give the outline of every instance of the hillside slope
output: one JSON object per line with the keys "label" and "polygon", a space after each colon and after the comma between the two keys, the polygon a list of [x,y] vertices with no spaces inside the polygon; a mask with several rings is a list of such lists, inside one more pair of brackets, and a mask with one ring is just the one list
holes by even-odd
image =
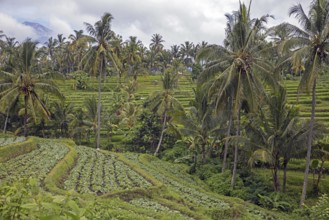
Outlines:
{"label": "hillside slope", "polygon": [[[58,202],[60,196],[69,195],[75,201],[80,201],[77,206],[82,207],[89,205],[93,210],[100,208],[97,212],[114,219],[290,219],[281,214],[275,214],[238,199],[221,196],[208,191],[206,186],[200,181],[195,179],[185,172],[186,167],[162,161],[150,155],[127,153],[123,154],[101,151],[81,146],[76,146],[71,140],[53,140],[30,137],[25,140],[1,140],[5,145],[0,146],[0,183],[2,195],[0,194],[0,201],[6,204],[6,200],[1,200],[6,195],[6,182],[18,179],[37,179],[42,190],[51,193],[52,202]],[[20,212],[28,212],[27,216],[35,214],[27,211],[31,206],[32,193],[27,193],[28,200],[21,200],[29,203],[21,206]],[[5,157],[2,151],[10,149],[15,152]],[[87,218],[102,219],[102,218],[84,212]],[[29,152],[20,150],[28,145],[33,145]],[[41,202],[41,207],[45,203]],[[56,209],[51,209],[48,213]],[[63,216],[65,212],[61,212]]]}

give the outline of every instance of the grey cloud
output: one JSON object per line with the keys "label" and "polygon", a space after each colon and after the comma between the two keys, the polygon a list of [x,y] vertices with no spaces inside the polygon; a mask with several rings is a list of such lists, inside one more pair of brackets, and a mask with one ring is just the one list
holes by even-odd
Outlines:
{"label": "grey cloud", "polygon": [[[161,34],[166,42],[166,47],[175,44],[180,44],[187,40],[197,43],[204,40],[210,43],[222,43],[225,34],[224,30],[226,21],[224,14],[238,9],[239,0],[92,0],[58,0],[54,1],[36,0],[0,0],[1,4],[0,13],[6,14],[17,19],[23,19],[27,20],[38,21],[53,28],[54,32],[66,34],[74,29],[84,29],[83,22],[87,22],[92,24],[98,20],[104,12],[110,12],[114,17],[112,25],[115,32],[122,35],[125,40],[131,35],[137,36],[146,46],[149,45],[152,34],[157,33]],[[296,22],[293,18],[288,18],[288,9],[299,0],[287,0],[283,1],[273,0],[254,0],[252,4],[252,16],[255,17],[266,14],[274,14],[277,19],[270,22],[270,25],[277,24],[283,21]],[[300,0],[307,9],[309,1],[305,0]],[[250,1],[245,0],[246,4]]]}

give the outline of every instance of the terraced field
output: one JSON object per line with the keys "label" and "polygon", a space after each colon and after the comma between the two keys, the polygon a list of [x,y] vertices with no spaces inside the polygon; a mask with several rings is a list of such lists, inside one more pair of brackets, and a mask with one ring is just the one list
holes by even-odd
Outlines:
{"label": "terraced field", "polygon": [[37,149],[25,154],[20,155],[6,162],[1,164],[0,169],[0,180],[4,180],[8,178],[19,177],[19,178],[30,177],[34,177],[40,179],[38,180],[43,180],[47,174],[57,163],[60,160],[65,156],[68,151],[67,147],[54,141],[41,141],[38,145]]}
{"label": "terraced field", "polygon": [[64,188],[68,190],[73,189],[80,193],[95,193],[100,194],[112,192],[120,190],[124,190],[141,187],[143,188],[147,188],[152,185],[141,176],[121,161],[117,160],[116,156],[109,153],[105,154],[93,149],[82,146],[78,146],[77,149],[79,159],[78,159],[74,168],[72,169],[68,178],[65,182]]}
{"label": "terraced field", "polygon": [[[229,217],[231,219],[288,219],[285,215],[272,213],[238,199],[225,197],[209,192],[204,184],[185,172],[186,167],[164,162],[150,155],[134,154],[122,154],[96,150],[81,146],[76,146],[68,140],[53,140],[35,139],[37,148],[28,153],[16,155],[4,162],[0,163],[0,186],[10,179],[35,177],[39,181],[39,185],[56,196],[53,202],[58,203],[66,200],[62,195],[67,195],[68,191],[78,200],[85,201],[80,204],[97,204],[91,209],[106,213],[114,219],[220,219]],[[40,203],[38,210],[45,205],[49,208],[49,203]],[[27,205],[21,210],[31,208],[31,205]],[[98,217],[94,214],[95,219],[102,219],[102,215]],[[75,204],[74,210],[80,210]],[[21,196],[31,196],[25,194]]]}
{"label": "terraced field", "polygon": [[[299,84],[299,80],[285,80],[284,84],[287,90],[287,98],[289,103],[298,106],[300,110],[300,117],[307,120],[310,119],[311,109],[311,94],[303,93],[298,94],[297,89]],[[329,125],[329,81],[326,77],[322,76],[319,80],[316,91],[317,93],[316,100],[317,98],[316,105],[316,110],[315,119],[325,124],[325,125]]]}
{"label": "terraced field", "polygon": [[[287,90],[287,99],[290,104],[297,105],[300,109],[300,114],[301,118],[309,119],[311,108],[311,95],[306,93],[297,94],[297,90],[299,83],[299,79],[294,80],[285,80],[283,83]],[[84,99],[88,97],[95,96],[97,95],[97,83],[96,79],[92,78],[88,82],[88,90],[74,90],[74,80],[69,80],[59,84],[60,89],[70,101],[74,103],[75,107],[82,107]],[[316,119],[324,123],[329,125],[329,81],[328,77],[322,76],[318,79],[317,96]],[[143,103],[143,102],[152,92],[161,90],[161,84],[160,75],[154,76],[140,76],[138,79],[138,88],[134,98],[138,105]],[[179,81],[179,87],[176,93],[176,97],[184,107],[186,110],[189,106],[189,102],[193,99],[193,89],[196,85],[187,78],[189,77],[182,76]],[[117,77],[108,77],[102,86],[103,90],[102,95],[102,104],[105,108],[105,109],[111,105],[111,100],[113,95],[112,91],[118,86]]]}
{"label": "terraced field", "polygon": [[[88,97],[97,96],[97,90],[98,86],[96,78],[91,78],[88,82],[88,90],[76,90],[74,87],[75,80],[68,80],[58,83],[60,90],[64,93],[65,97],[73,103],[76,108],[83,106],[83,101]],[[141,76],[137,79],[138,83],[138,87],[137,91],[135,95],[135,99],[139,105],[143,103],[143,102],[152,92],[161,90],[161,84],[160,75],[154,76]],[[183,106],[188,107],[189,101],[193,99],[193,93],[192,89],[194,85],[186,76],[182,76],[179,81],[179,87],[176,92],[176,96]],[[108,77],[102,85],[102,104],[106,110],[112,103],[111,99],[113,95],[112,91],[118,86],[117,77]]]}
{"label": "terraced field", "polygon": [[[60,90],[64,93],[68,100],[74,104],[75,108],[83,107],[83,103],[86,98],[94,96],[97,97],[97,82],[95,78],[91,78],[88,82],[88,90],[74,90],[74,80],[68,80],[62,83],[59,83]],[[287,90],[287,98],[289,103],[298,106],[300,110],[300,117],[307,120],[310,118],[311,106],[311,95],[306,93],[297,94],[297,91],[299,80],[285,80],[283,83]],[[317,94],[316,120],[320,121],[326,125],[329,125],[329,80],[323,77],[318,80]],[[134,97],[137,104],[142,105],[146,98],[155,91],[161,90],[161,80],[159,75],[154,76],[142,76],[138,77],[138,88]],[[193,88],[195,87],[195,83],[191,82],[186,76],[182,76],[179,80],[179,87],[174,94],[186,110],[189,108],[190,102],[193,98]],[[118,81],[116,77],[108,77],[105,83],[102,84],[102,106],[106,109],[110,107],[113,103],[113,91],[118,85]],[[124,134],[119,131],[111,137],[111,142],[118,147],[124,138]],[[101,133],[104,140],[107,133],[103,125]]]}
{"label": "terraced field", "polygon": [[10,144],[17,143],[27,140],[26,139],[25,137],[9,137],[7,138],[0,138],[0,147],[3,147]]}

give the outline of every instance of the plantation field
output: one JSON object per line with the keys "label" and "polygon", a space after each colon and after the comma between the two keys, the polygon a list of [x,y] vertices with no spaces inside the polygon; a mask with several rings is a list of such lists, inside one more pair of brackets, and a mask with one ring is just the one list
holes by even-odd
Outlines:
{"label": "plantation field", "polygon": [[73,189],[80,193],[96,193],[101,194],[121,190],[131,189],[137,187],[147,188],[152,185],[148,181],[131,169],[125,164],[117,159],[115,155],[102,153],[94,149],[81,146],[77,146],[78,159],[68,178],[64,184],[64,188],[68,190]]}
{"label": "plantation field", "polygon": [[43,140],[38,145],[37,149],[25,154],[20,155],[6,162],[1,164],[0,169],[0,180],[4,180],[8,178],[19,177],[19,178],[30,177],[34,177],[40,180],[44,179],[46,175],[57,163],[60,160],[65,156],[68,151],[67,147],[63,144],[59,144],[55,141]]}
{"label": "plantation field", "polygon": [[[75,80],[67,80],[59,82],[58,83],[59,88],[64,94],[67,100],[69,100],[74,104],[76,108],[83,107],[83,103],[86,98],[94,96],[97,97],[97,93],[98,83],[96,78],[89,78],[88,83],[88,88],[85,90],[78,90],[74,88]],[[161,82],[160,75],[156,75],[154,76],[139,76],[137,79],[138,84],[137,87],[137,91],[134,96],[135,100],[138,104],[142,104],[145,99],[153,92],[161,90]],[[193,93],[194,83],[184,76],[182,76],[179,81],[179,87],[176,92],[178,101],[179,99],[184,107],[188,107],[189,101],[193,99]],[[112,103],[111,100],[113,97],[113,92],[119,85],[116,77],[107,77],[105,81],[102,84],[102,104],[106,110]]]}
{"label": "plantation field", "polygon": [[[298,106],[300,113],[300,117],[307,120],[310,119],[311,109],[311,91],[308,92],[298,93],[299,80],[284,80],[283,83],[287,91],[287,97],[288,103],[294,105]],[[329,90],[328,77],[320,76],[316,91],[317,92],[316,99],[317,99],[316,104],[316,110],[315,119],[320,122],[326,125],[329,125]]]}
{"label": "plantation field", "polygon": [[[111,153],[76,145],[68,140],[53,140],[35,139],[37,148],[28,153],[15,156],[4,162],[0,163],[0,187],[7,182],[16,179],[36,178],[41,189],[56,195],[53,200],[49,199],[48,203],[52,201],[56,203],[64,201],[64,197],[69,191],[72,198],[82,207],[92,204],[92,209],[102,213],[116,219],[242,219],[290,219],[281,213],[276,214],[238,199],[223,196],[210,192],[204,184],[187,173],[185,166],[168,163],[149,155],[130,153]],[[21,212],[28,211],[32,206],[23,204]],[[27,197],[31,196],[35,190],[30,193],[21,195]],[[38,210],[40,211],[44,204],[42,202]],[[5,207],[11,204],[5,203]],[[76,206],[75,211],[80,210]]]}
{"label": "plantation field", "polygon": [[[83,107],[83,103],[86,98],[94,96],[97,97],[97,86],[98,86],[96,78],[90,78],[88,81],[88,86],[87,90],[76,90],[74,86],[75,82],[74,80],[68,80],[59,83],[59,88],[64,94],[67,100],[73,103],[76,108]],[[309,119],[311,108],[311,97],[310,93],[304,92],[298,94],[298,90],[299,80],[284,80],[283,83],[287,91],[287,98],[289,103],[297,106],[300,110],[300,117],[304,119]],[[316,119],[326,124],[329,124],[329,80],[323,76],[319,78],[319,83],[317,87],[317,96]],[[138,83],[137,90],[134,96],[137,103],[141,105],[148,96],[154,92],[161,90],[161,80],[159,75],[151,76],[139,76],[137,79]],[[179,80],[179,86],[175,94],[175,96],[180,102],[185,109],[188,109],[190,101],[193,100],[193,88],[195,87],[195,83],[190,80],[187,76],[182,76]],[[116,77],[107,77],[105,81],[102,85],[102,104],[106,110],[112,104],[113,92],[118,85],[118,81]]]}
{"label": "plantation field", "polygon": [[9,137],[5,138],[0,138],[0,147],[3,147],[10,144],[21,142],[25,140],[25,137]]}

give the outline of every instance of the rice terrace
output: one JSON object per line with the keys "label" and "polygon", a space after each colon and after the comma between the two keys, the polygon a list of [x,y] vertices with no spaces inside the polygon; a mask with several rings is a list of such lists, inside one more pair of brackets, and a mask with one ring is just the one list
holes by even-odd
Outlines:
{"label": "rice terrace", "polygon": [[[329,54],[329,0],[303,0],[302,3],[282,3],[288,20],[269,25],[276,16],[262,9],[264,16],[254,17],[265,3],[234,1],[234,9],[223,13],[222,42],[210,43],[205,39],[198,43],[187,40],[171,45],[166,42],[166,32],[150,34],[148,45],[139,40],[141,24],[154,28],[146,18],[145,23],[136,22],[135,34],[125,37],[127,29],[120,29],[122,15],[116,16],[116,9],[121,3],[99,1],[103,11],[110,5],[108,12],[99,13],[96,21],[90,22],[91,14],[82,14],[72,20],[79,20],[82,28],[66,34],[58,33],[36,22],[21,22],[15,26],[25,34],[23,40],[8,28],[10,23],[21,21],[10,13],[11,3],[4,1],[1,5],[9,10],[7,15],[0,10],[0,117],[1,124],[0,141],[0,220],[33,219],[198,219],[329,219]],[[166,6],[160,1],[152,6],[144,2],[131,13],[131,17],[153,7],[163,7],[164,11],[181,3]],[[63,4],[62,10],[80,10],[90,3],[75,1]],[[185,39],[184,29],[172,28],[168,33],[169,38],[180,35]],[[209,0],[202,2],[199,10],[218,5]],[[40,21],[48,9],[40,1]],[[38,2],[29,7],[21,6],[22,16]],[[162,19],[170,25],[179,25],[177,16],[177,21]],[[200,2],[194,0],[186,8],[191,9]],[[157,15],[153,11],[150,16],[157,25]],[[59,8],[53,8],[48,18]],[[197,15],[184,10],[185,15]],[[48,22],[53,29],[55,23]],[[62,28],[67,26],[60,22]]]}

